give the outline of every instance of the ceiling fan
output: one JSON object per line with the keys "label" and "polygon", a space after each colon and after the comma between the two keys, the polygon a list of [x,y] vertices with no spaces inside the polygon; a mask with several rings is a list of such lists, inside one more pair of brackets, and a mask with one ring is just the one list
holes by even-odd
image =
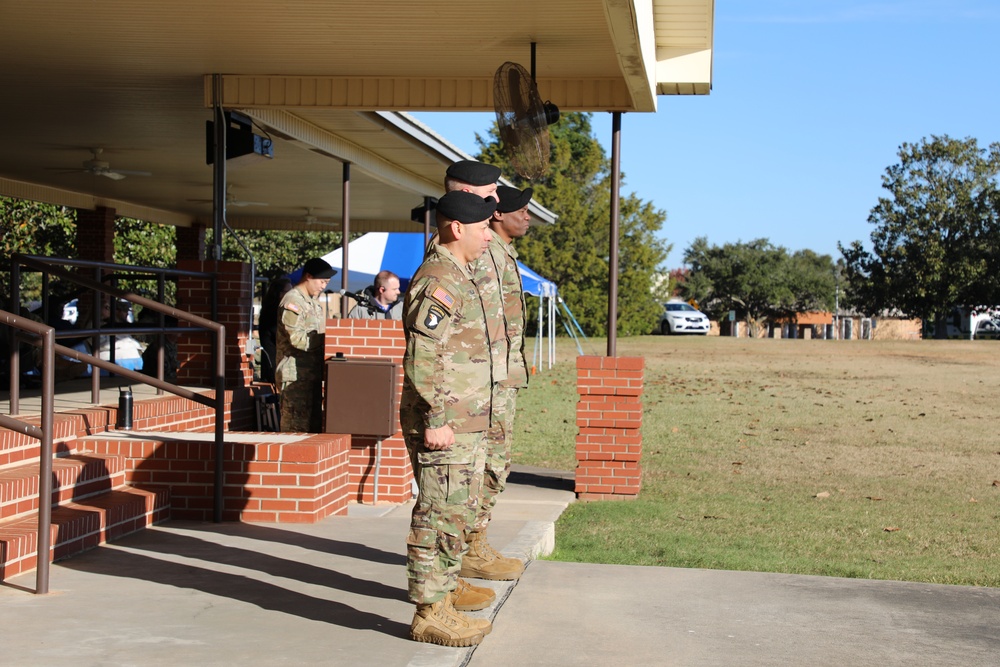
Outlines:
{"label": "ceiling fan", "polygon": [[100,159],[103,152],[103,148],[91,148],[92,158],[83,162],[81,169],[48,168],[50,169],[59,170],[65,173],[88,173],[97,176],[101,176],[115,180],[121,180],[128,176],[152,176],[152,173],[147,171],[112,169],[107,161]]}
{"label": "ceiling fan", "polygon": [[[233,184],[231,183],[227,185],[226,192],[226,203],[227,207],[265,206],[269,206],[268,202],[244,200],[237,199],[232,193]],[[188,199],[189,202],[211,204],[213,203],[213,199]]]}
{"label": "ceiling fan", "polygon": [[338,226],[340,223],[321,219],[313,214],[314,210],[313,208],[306,208],[306,213],[303,217],[303,221],[310,226]]}

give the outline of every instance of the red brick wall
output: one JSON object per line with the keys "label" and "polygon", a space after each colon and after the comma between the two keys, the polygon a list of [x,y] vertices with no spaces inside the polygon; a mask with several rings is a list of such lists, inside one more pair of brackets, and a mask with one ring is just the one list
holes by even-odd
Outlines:
{"label": "red brick wall", "polygon": [[[223,521],[314,523],[331,515],[345,514],[348,500],[348,465],[349,437],[336,434],[315,434],[293,439],[276,435],[270,442],[256,434],[245,438],[237,433],[227,435],[224,451]],[[151,487],[167,486],[170,490],[171,518],[176,519],[209,521],[213,520],[214,496],[215,444],[210,437],[172,437],[150,433],[142,436],[97,437],[87,439],[87,449],[96,453],[126,456],[126,480],[129,484]]]}
{"label": "red brick wall", "polygon": [[[215,272],[218,276],[218,322],[226,327],[225,357],[226,369],[226,389],[244,388],[251,385],[253,378],[252,358],[245,353],[250,331],[252,288],[249,264],[238,262],[225,262],[184,260],[178,262],[178,269],[199,272]],[[183,335],[178,343],[178,354],[181,364],[178,376],[181,384],[212,387],[215,369],[212,354],[214,342],[213,334]],[[178,308],[207,319],[212,319],[210,281],[206,279],[183,277],[178,282]]]}
{"label": "red brick wall", "polygon": [[577,423],[576,456],[578,463],[576,474],[576,494],[581,499],[634,499],[641,489],[642,403],[644,358],[638,357],[605,357],[581,356],[577,359],[577,387],[580,398],[577,408]]}
{"label": "red brick wall", "polygon": [[206,233],[206,228],[200,225],[196,225],[191,227],[177,227],[176,235],[177,260],[202,260],[206,259],[206,245],[205,241]]}
{"label": "red brick wall", "polygon": [[[336,319],[327,321],[325,341],[325,357],[330,358],[341,352],[347,357],[387,358],[401,365],[397,387],[397,399],[402,387],[402,359],[405,348],[405,340],[401,323],[393,320]],[[382,441],[382,457],[379,475],[378,500],[384,502],[400,503],[410,499],[412,474],[402,434],[398,433]],[[350,498],[359,502],[371,503],[374,499],[374,488],[375,438],[353,437],[350,456]]]}
{"label": "red brick wall", "polygon": [[114,262],[114,224],[116,217],[116,210],[104,207],[97,207],[96,210],[78,209],[77,214],[77,252],[80,259],[95,261]]}

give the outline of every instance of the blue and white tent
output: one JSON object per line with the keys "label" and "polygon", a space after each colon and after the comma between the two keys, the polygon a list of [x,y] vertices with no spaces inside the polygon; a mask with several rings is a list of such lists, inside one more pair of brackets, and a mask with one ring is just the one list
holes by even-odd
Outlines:
{"label": "blue and white tent", "polygon": [[[350,243],[348,253],[349,268],[348,291],[359,292],[372,283],[375,275],[382,270],[388,270],[398,275],[404,289],[423,260],[425,247],[423,232],[370,232]],[[519,262],[524,292],[536,296],[555,296],[557,286]],[[333,267],[341,270],[343,266],[343,249],[339,248],[322,257]],[[331,280],[331,286],[339,287],[341,278],[340,273]],[[294,282],[299,276],[300,270],[291,276]]]}
{"label": "blue and white tent", "polygon": [[[389,270],[399,276],[401,285],[404,290],[423,260],[425,247],[423,232],[370,232],[351,242],[348,251],[348,291],[358,293],[373,283],[375,275],[382,270]],[[539,297],[538,310],[539,321],[547,322],[548,340],[547,350],[549,369],[554,362],[555,344],[555,323],[558,297],[556,284],[546,279],[518,261],[524,294]],[[322,257],[333,267],[342,270],[343,266],[343,248],[338,248]],[[542,328],[538,328],[533,365],[541,366],[543,354],[539,348],[542,337]],[[330,280],[330,288],[334,291],[341,289],[342,277],[339,273]],[[290,275],[294,284],[301,275],[301,268]]]}

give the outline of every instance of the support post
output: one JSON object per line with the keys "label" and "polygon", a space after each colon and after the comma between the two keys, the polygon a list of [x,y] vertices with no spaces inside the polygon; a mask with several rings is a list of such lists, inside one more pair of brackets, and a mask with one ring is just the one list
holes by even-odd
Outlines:
{"label": "support post", "polygon": [[616,356],[617,324],[618,270],[618,258],[620,167],[621,112],[614,112],[613,116],[611,172],[612,170],[610,209],[609,284],[608,333],[607,356],[612,357]]}
{"label": "support post", "polygon": [[431,223],[431,219],[432,197],[428,196],[424,196],[424,219],[423,223],[424,227],[424,248],[426,249],[429,243],[431,235],[430,229]]}
{"label": "support post", "polygon": [[578,390],[576,456],[577,462],[575,491],[581,500],[612,500],[635,499],[641,490],[642,416],[642,404],[644,361],[642,357],[610,357],[578,356],[577,361],[577,386]]}
{"label": "support post", "polygon": [[227,125],[224,111],[221,105],[222,93],[222,77],[218,74],[213,74],[213,85],[214,148],[213,163],[213,242],[211,252],[211,259],[222,261],[222,237],[226,213],[226,141]]}
{"label": "support post", "polygon": [[[350,267],[349,258],[350,214],[350,178],[351,162],[343,162],[342,192],[342,275],[341,280],[342,290],[349,290],[349,271]],[[348,300],[341,296],[341,318],[347,318],[349,310],[348,305]]]}

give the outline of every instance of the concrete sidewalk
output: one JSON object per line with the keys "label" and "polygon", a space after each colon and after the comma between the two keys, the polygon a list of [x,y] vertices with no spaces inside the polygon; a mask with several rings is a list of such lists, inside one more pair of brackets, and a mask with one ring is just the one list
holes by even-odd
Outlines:
{"label": "concrete sidewalk", "polygon": [[[375,665],[424,667],[538,665],[824,666],[897,665],[994,666],[1000,653],[1000,590],[769,574],[531,561],[519,583],[483,582],[497,590],[497,604],[477,614],[494,616],[494,632],[476,649],[455,649],[411,642],[407,637],[413,607],[405,601],[404,548],[410,505],[395,507],[353,506],[349,517],[335,517],[314,525],[167,523],[52,566],[49,596],[33,595],[34,574],[22,575],[0,589],[0,656],[6,665]],[[525,557],[552,547],[555,521],[574,496],[565,475],[517,468],[495,514],[490,540],[506,554]]]}

